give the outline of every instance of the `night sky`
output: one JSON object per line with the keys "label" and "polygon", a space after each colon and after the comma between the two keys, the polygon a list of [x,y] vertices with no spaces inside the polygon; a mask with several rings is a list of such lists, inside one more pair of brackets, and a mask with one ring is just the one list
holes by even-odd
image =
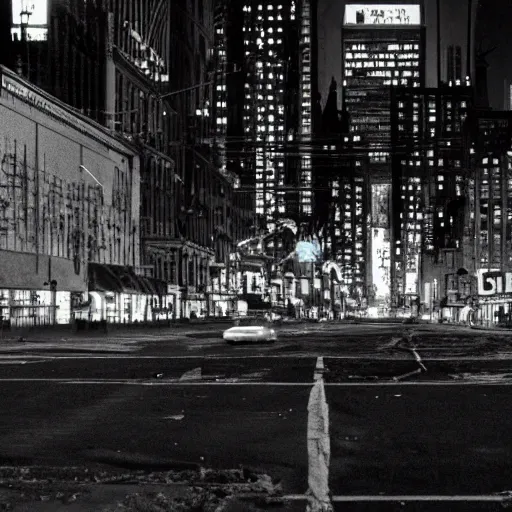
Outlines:
{"label": "night sky", "polygon": [[488,73],[489,98],[491,107],[499,110],[503,109],[503,89],[504,79],[512,79],[512,0],[481,0],[477,18],[476,34],[477,44],[481,42],[484,50],[498,46],[487,58],[489,64]]}

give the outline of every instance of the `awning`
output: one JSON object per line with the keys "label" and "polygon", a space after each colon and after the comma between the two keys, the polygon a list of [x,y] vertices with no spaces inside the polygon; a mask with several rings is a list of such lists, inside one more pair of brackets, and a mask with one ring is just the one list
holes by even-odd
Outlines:
{"label": "awning", "polygon": [[137,294],[156,295],[160,296],[167,295],[167,284],[157,279],[136,275],[132,267],[117,265],[112,265],[93,263],[88,264],[89,272],[89,291],[107,291],[120,293]]}
{"label": "awning", "polygon": [[247,302],[248,308],[250,310],[267,310],[271,309],[271,303],[263,301],[260,295],[246,294],[238,298]]}

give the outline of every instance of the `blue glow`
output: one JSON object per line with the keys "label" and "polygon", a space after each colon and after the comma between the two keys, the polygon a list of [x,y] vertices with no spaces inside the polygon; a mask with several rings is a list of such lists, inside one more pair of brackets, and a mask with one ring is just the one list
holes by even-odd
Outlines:
{"label": "blue glow", "polygon": [[322,251],[318,241],[301,241],[297,243],[295,250],[297,258],[300,263],[309,263],[320,262],[322,258]]}

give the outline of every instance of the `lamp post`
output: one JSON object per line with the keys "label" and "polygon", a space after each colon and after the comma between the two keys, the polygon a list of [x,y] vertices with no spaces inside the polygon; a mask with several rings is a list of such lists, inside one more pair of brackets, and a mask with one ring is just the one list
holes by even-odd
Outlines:
{"label": "lamp post", "polygon": [[26,7],[20,12],[20,20],[21,36],[21,40],[23,41],[27,41],[28,39],[27,34],[27,30],[29,23],[29,19],[32,14],[32,12],[28,11]]}
{"label": "lamp post", "polygon": [[[25,7],[20,13],[20,41],[21,45],[24,45],[24,51],[26,59],[26,66],[27,71],[26,73],[26,77],[29,78],[30,70],[30,60],[28,38],[28,32],[29,20],[32,13]],[[17,71],[19,75],[23,75],[23,57],[22,59],[23,50],[20,49],[20,53],[17,58]]]}

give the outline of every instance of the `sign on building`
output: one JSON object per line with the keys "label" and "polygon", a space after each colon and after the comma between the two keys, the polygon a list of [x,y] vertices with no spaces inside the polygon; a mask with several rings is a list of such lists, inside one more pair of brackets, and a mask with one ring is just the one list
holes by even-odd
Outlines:
{"label": "sign on building", "polygon": [[490,296],[502,294],[512,294],[512,272],[504,272],[497,270],[481,269],[477,271],[478,295],[483,296]]}
{"label": "sign on building", "polygon": [[421,18],[420,5],[363,4],[350,4],[345,7],[344,25],[421,25]]}

